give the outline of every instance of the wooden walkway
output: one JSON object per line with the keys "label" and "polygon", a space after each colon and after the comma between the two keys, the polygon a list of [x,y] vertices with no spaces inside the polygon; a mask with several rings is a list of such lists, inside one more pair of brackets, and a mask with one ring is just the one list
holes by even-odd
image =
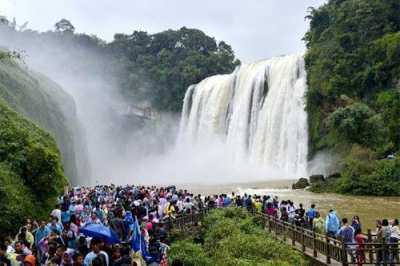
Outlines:
{"label": "wooden walkway", "polygon": [[[382,265],[386,266],[393,265],[400,265],[397,259],[395,259],[394,254],[398,257],[399,251],[398,245],[388,244],[386,242],[379,244],[373,243],[370,229],[365,238],[364,248],[360,249],[356,249],[357,243],[346,243],[342,240],[333,239],[323,235],[318,234],[302,227],[298,227],[292,224],[278,220],[270,216],[259,213],[252,213],[261,219],[264,228],[270,232],[270,235],[278,239],[284,243],[291,245],[296,249],[301,252],[311,260],[313,265]],[[202,223],[207,212],[180,216],[166,224],[168,229],[175,226],[179,227],[183,227],[189,224]],[[364,257],[363,262],[358,262],[360,257]],[[377,261],[380,256],[380,262]]]}

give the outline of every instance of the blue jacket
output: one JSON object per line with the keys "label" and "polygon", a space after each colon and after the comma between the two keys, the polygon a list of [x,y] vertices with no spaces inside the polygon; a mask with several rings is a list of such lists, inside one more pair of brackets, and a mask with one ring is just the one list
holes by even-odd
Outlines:
{"label": "blue jacket", "polygon": [[35,235],[35,244],[38,244],[40,240],[50,235],[51,232],[49,228],[45,226],[43,230],[41,227],[39,227],[36,232]]}
{"label": "blue jacket", "polygon": [[326,230],[332,232],[336,232],[338,231],[340,227],[340,223],[338,218],[336,214],[336,211],[332,211],[327,215],[325,223],[326,225]]}

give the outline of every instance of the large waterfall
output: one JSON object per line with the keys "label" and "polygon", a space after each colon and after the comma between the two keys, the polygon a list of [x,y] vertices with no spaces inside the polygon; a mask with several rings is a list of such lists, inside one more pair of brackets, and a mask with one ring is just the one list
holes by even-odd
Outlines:
{"label": "large waterfall", "polygon": [[307,159],[308,143],[307,116],[303,97],[307,88],[303,54],[285,55],[257,62],[237,68],[232,74],[213,76],[205,79],[198,84],[189,87],[185,96],[180,128],[180,142],[194,143],[217,138],[222,140],[232,156],[234,160],[245,162],[283,171],[295,177],[305,176],[307,172]]}

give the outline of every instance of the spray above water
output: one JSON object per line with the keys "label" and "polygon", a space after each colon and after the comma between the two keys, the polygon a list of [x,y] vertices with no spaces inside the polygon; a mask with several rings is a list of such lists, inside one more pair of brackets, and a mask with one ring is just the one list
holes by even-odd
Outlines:
{"label": "spray above water", "polygon": [[[191,86],[186,93],[181,120],[179,141],[180,145],[185,145],[207,143],[211,141],[219,141],[233,159],[232,165],[240,165],[258,169],[257,174],[259,178],[268,179],[296,178],[307,175],[307,160],[308,142],[307,119],[303,97],[306,90],[306,76],[302,54],[283,56],[261,61],[238,68],[234,73],[227,75],[214,76],[204,80],[197,85]],[[244,175],[242,181],[252,174]]]}

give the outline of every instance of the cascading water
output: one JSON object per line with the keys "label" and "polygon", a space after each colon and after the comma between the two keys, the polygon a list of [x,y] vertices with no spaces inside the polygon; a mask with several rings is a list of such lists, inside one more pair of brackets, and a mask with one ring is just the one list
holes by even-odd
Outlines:
{"label": "cascading water", "polygon": [[285,55],[242,66],[229,75],[220,75],[207,78],[197,84],[189,87],[185,96],[181,120],[179,142],[194,143],[201,141],[207,141],[217,136],[224,142],[235,159],[283,171],[294,177],[306,176],[307,172],[307,162],[308,142],[307,119],[303,97],[307,88],[303,54]]}

